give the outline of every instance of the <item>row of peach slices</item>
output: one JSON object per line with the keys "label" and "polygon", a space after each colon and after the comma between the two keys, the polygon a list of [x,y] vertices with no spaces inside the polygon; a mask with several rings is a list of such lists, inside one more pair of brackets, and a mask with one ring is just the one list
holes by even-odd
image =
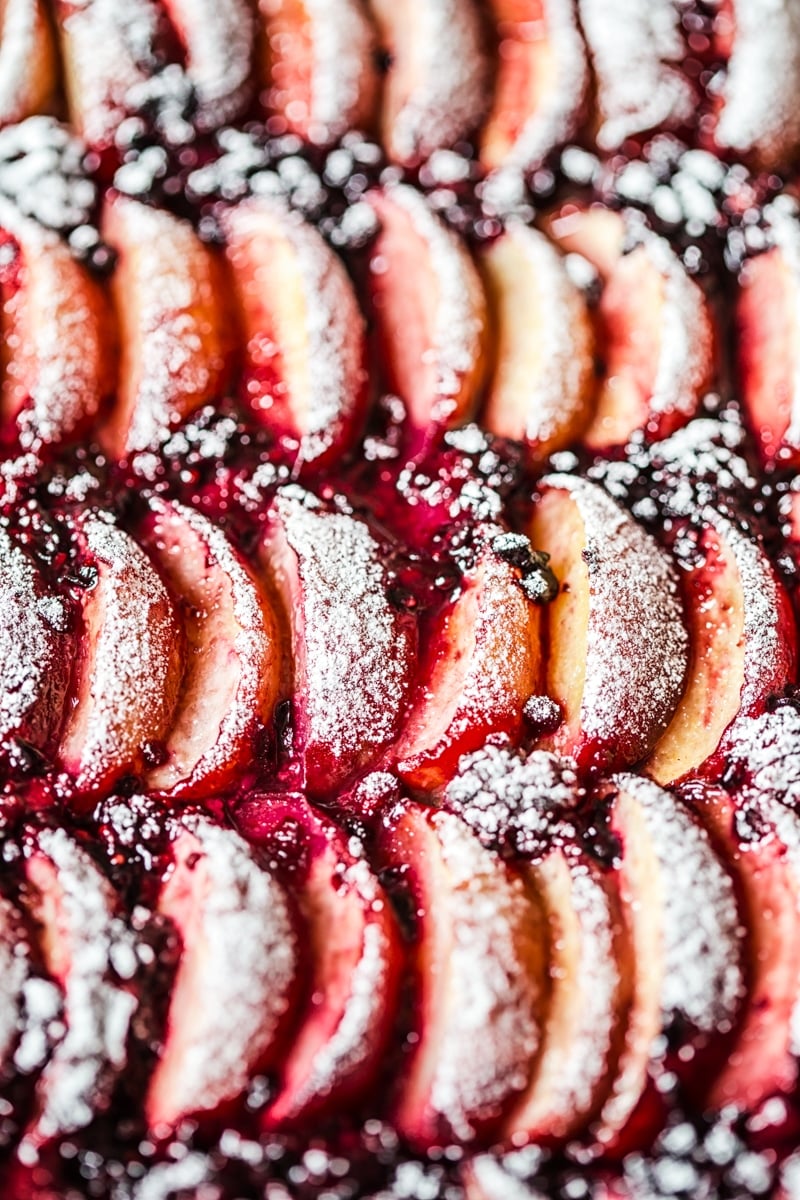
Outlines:
{"label": "row of peach slices", "polygon": [[309,794],[322,797],[370,768],[390,767],[412,788],[434,792],[452,778],[461,755],[482,745],[490,732],[520,738],[527,701],[539,695],[554,700],[560,723],[540,738],[540,747],[571,756],[580,770],[617,769],[637,763],[662,784],[699,772],[714,779],[742,721],[762,713],[768,698],[796,678],[797,634],[788,597],[759,541],[709,505],[689,515],[703,530],[678,572],[671,555],[597,484],[566,475],[549,475],[539,484],[529,537],[549,554],[561,588],[551,605],[535,606],[519,586],[520,571],[502,552],[507,534],[488,524],[474,562],[419,654],[413,620],[390,603],[391,578],[383,550],[363,519],[325,506],[295,486],[281,489],[266,515],[259,548],[248,564],[210,519],[176,501],[155,497],[126,530],[105,513],[89,510],[71,519],[80,560],[97,582],[69,601],[48,589],[32,559],[1,530],[0,636],[9,684],[0,709],[0,748],[11,755],[17,738],[39,750],[63,772],[75,805],[91,805],[123,776],[140,775],[148,789],[175,798],[207,797],[235,782],[248,764],[280,698],[292,699],[295,750]]}
{"label": "row of peach slices", "polygon": [[[703,292],[665,241],[641,227],[635,249],[624,254],[625,222],[619,214],[567,205],[547,222],[547,232],[514,223],[474,260],[459,237],[432,212],[422,194],[401,183],[368,193],[367,201],[380,222],[361,301],[339,258],[314,228],[276,200],[252,199],[224,214],[225,251],[204,245],[187,221],[116,193],[106,199],[102,235],[120,253],[108,304],[102,288],[59,239],[0,201],[0,230],[6,242],[0,284],[8,361],[4,365],[0,402],[0,440],[37,452],[94,432],[112,460],[156,448],[194,411],[235,390],[242,408],[314,468],[342,457],[363,430],[371,390],[382,385],[404,402],[409,438],[423,444],[434,430],[461,425],[477,414],[489,431],[527,443],[533,462],[579,441],[595,452],[624,444],[635,430],[660,439],[691,419],[716,377],[716,349],[712,315]],[[580,256],[603,286],[598,306],[592,308],[570,272]],[[377,331],[370,356],[362,307]]]}
{"label": "row of peach slices", "polygon": [[[765,809],[760,839],[741,848],[729,797],[708,785],[682,797],[638,776],[617,775],[608,786],[605,806],[619,850],[612,867],[602,867],[582,848],[567,820],[549,851],[515,866],[499,857],[458,814],[405,801],[390,805],[380,824],[375,863],[401,880],[416,915],[414,939],[402,937],[391,906],[357,839],[346,838],[302,798],[250,797],[240,816],[250,840],[197,814],[173,818],[154,907],[178,929],[181,950],[158,1055],[144,1094],[144,1114],[154,1135],[165,1138],[187,1115],[202,1119],[243,1098],[253,1077],[267,1073],[278,1082],[260,1117],[266,1130],[356,1105],[392,1064],[381,1111],[413,1145],[559,1142],[587,1130],[601,1149],[623,1154],[661,1124],[667,1031],[682,1018],[685,1041],[673,1071],[713,1111],[731,1105],[751,1111],[769,1096],[792,1089],[798,1077],[791,1021],[800,992],[800,821],[783,806]],[[34,1149],[81,1128],[105,1107],[134,1047],[135,1014],[149,987],[148,910],[138,907],[135,927],[125,920],[114,890],[88,852],[62,828],[26,834],[20,863],[25,886],[0,900],[0,1067],[29,1074],[36,1097],[25,1138]],[[535,770],[559,774],[559,759],[537,751]],[[275,866],[289,852],[297,855],[296,869],[287,875]],[[402,980],[415,989],[416,1004],[400,1005]],[[50,984],[37,977],[36,939]],[[280,830],[290,822],[292,851]]]}
{"label": "row of peach slices", "polygon": [[[692,54],[675,0],[427,0],[259,0],[257,7],[244,0],[163,0],[186,66],[172,65],[196,91],[198,128],[214,129],[242,115],[258,91],[282,129],[317,144],[330,144],[349,129],[379,126],[390,159],[413,164],[478,132],[480,158],[485,169],[534,167],[585,124],[605,151],[649,130],[691,127],[702,107],[701,137],[708,148],[733,152],[774,170],[793,160],[800,142],[800,122],[793,101],[800,80],[799,23],[794,4],[776,6],[763,0],[735,0],[721,7],[708,33],[694,36],[693,50],[725,70],[716,76],[713,100],[703,104],[694,72],[681,70],[681,60]],[[159,44],[159,9],[154,0],[52,0],[57,36],[53,38],[46,0],[10,0],[0,19],[0,124],[15,122],[50,105],[62,73],[72,125],[97,149],[112,145],[121,122],[154,96],[147,84],[166,47]],[[591,62],[597,110],[588,118]],[[381,51],[389,66],[382,84],[376,62]]]}

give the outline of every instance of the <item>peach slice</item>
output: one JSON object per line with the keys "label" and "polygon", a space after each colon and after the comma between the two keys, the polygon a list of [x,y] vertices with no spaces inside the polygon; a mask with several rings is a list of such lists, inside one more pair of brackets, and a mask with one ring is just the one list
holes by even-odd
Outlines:
{"label": "peach slice", "polygon": [[391,160],[410,166],[430,156],[435,150],[453,146],[478,128],[487,108],[489,63],[484,49],[485,41],[480,12],[474,0],[369,0],[378,25],[380,43],[391,59],[384,92],[381,123],[383,144]]}
{"label": "peach slice", "polygon": [[408,623],[393,608],[388,597],[389,579],[376,543],[365,523],[347,514],[323,510],[311,496],[287,488],[280,492],[270,512],[260,552],[261,563],[277,597],[285,624],[290,631],[294,669],[294,743],[303,756],[307,788],[312,795],[324,794],[379,757],[398,736],[407,696],[416,640]]}
{"label": "peach slice", "polygon": [[0,198],[0,298],[3,302],[3,341],[0,361],[5,367],[0,394],[0,441],[16,443],[25,451],[40,451],[85,433],[113,388],[109,332],[104,295],[84,267],[75,260],[65,242],[56,234],[24,216],[9,202]]}
{"label": "peach slice", "polygon": [[547,227],[565,251],[582,254],[597,270],[604,285],[596,315],[598,351],[602,376],[594,418],[583,439],[590,450],[602,452],[626,442],[635,431],[642,430],[653,440],[668,436],[696,415],[703,396],[712,384],[715,367],[715,336],[708,301],[667,242],[643,227],[637,229],[635,246],[624,254],[625,226],[621,215],[593,209],[568,209],[550,219]]}
{"label": "peach slice", "polygon": [[107,201],[102,222],[103,236],[120,254],[112,282],[112,295],[120,329],[121,350],[120,375],[116,405],[100,435],[105,450],[118,459],[133,452],[157,448],[173,428],[201,406],[222,396],[227,385],[232,344],[220,263],[198,237],[189,222],[115,192]]}
{"label": "peach slice", "polygon": [[0,7],[0,126],[16,123],[44,110],[49,103],[55,90],[57,81],[57,63],[51,26],[42,0],[4,0]]}
{"label": "peach slice", "polygon": [[615,150],[627,139],[659,129],[680,127],[691,122],[695,116],[696,96],[689,77],[679,68],[688,51],[681,33],[679,9],[669,0],[578,0],[578,12],[594,68],[600,123],[596,134],[598,146],[603,150]]}
{"label": "peach slice", "polygon": [[25,1139],[37,1145],[86,1127],[109,1104],[114,1085],[128,1061],[127,1043],[131,1021],[139,1003],[132,982],[138,963],[133,935],[118,914],[118,897],[87,852],[60,827],[40,831],[27,850],[26,869],[29,909],[38,929],[39,945],[45,968],[62,991],[65,1032],[37,1081],[37,1113]]}
{"label": "peach slice", "polygon": [[384,1061],[397,1013],[403,952],[399,931],[386,896],[364,857],[355,854],[343,835],[302,802],[277,805],[273,824],[278,835],[287,820],[297,843],[298,856],[308,856],[304,876],[295,883],[295,893],[305,925],[310,971],[306,1002],[301,1010],[300,1024],[280,1073],[280,1085],[264,1116],[269,1127],[290,1124],[355,1103],[370,1086]]}
{"label": "peach slice", "polygon": [[501,1132],[502,1139],[518,1146],[522,1141],[563,1140],[584,1127],[600,1109],[612,1085],[612,1073],[619,1059],[635,969],[616,890],[600,869],[575,845],[552,849],[545,858],[524,868],[523,875],[543,904],[549,925],[551,998],[542,1034],[542,1051],[530,1083],[504,1121]]}
{"label": "peach slice", "polygon": [[[776,1092],[793,1090],[798,1074],[793,1042],[794,1021],[800,981],[800,887],[797,819],[789,810],[757,841],[741,841],[736,830],[736,809],[728,796],[717,788],[689,794],[693,809],[715,835],[736,876],[742,897],[750,977],[745,1006],[727,1061],[711,1083],[706,1104],[713,1109],[731,1105],[750,1111]],[[774,805],[773,814],[779,813],[779,806]]]}
{"label": "peach slice", "polygon": [[800,55],[797,48],[800,35],[800,19],[793,6],[778,5],[774,11],[762,3],[751,3],[747,0],[728,0],[721,7],[713,28],[716,53],[726,64],[719,93],[715,98],[716,122],[713,128],[713,145],[723,151],[731,151],[765,170],[777,170],[793,164],[800,148],[800,118],[794,100],[800,84]]}
{"label": "peach slice", "polygon": [[680,573],[691,646],[686,688],[669,725],[658,741],[645,765],[646,772],[661,783],[672,782],[705,765],[704,772],[712,775],[721,765],[722,750],[736,738],[740,722],[761,713],[768,698],[795,677],[798,651],[797,633],[788,596],[757,537],[745,533],[715,509],[708,507],[702,513],[704,528],[700,538],[698,560],[688,563]]}
{"label": "peach slice", "polygon": [[730,1031],[739,1013],[745,992],[742,915],[739,910],[734,880],[723,865],[704,826],[694,819],[685,805],[651,781],[635,776],[618,776],[613,783],[618,790],[611,807],[611,827],[623,846],[618,869],[619,888],[633,949],[633,993],[624,1046],[613,1088],[600,1116],[598,1140],[609,1143],[623,1127],[645,1092],[654,1043],[678,1015],[692,1031],[707,1039]]}
{"label": "peach slice", "polygon": [[413,426],[424,433],[435,427],[452,427],[466,423],[474,413],[485,373],[488,348],[488,321],[485,298],[480,278],[462,242],[432,211],[423,196],[405,184],[369,192],[367,197],[381,221],[381,230],[372,247],[369,282],[382,364],[388,385],[404,403]]}
{"label": "peach slice", "polygon": [[3,664],[3,693],[0,702],[0,755],[8,751],[14,739],[18,738],[45,754],[52,750],[63,720],[75,649],[69,610],[60,598],[46,587],[37,567],[0,526],[0,660]]}
{"label": "peach slice", "polygon": [[265,102],[285,120],[288,131],[316,145],[330,145],[350,129],[372,127],[378,88],[378,76],[374,60],[375,33],[360,0],[259,0],[259,8],[264,24],[264,75],[269,84]]}
{"label": "peach slice", "polygon": [[229,784],[251,754],[258,730],[270,723],[277,698],[281,671],[279,635],[275,616],[251,571],[220,529],[199,513],[176,502],[154,497],[136,535],[139,543],[154,559],[165,582],[181,601],[187,645],[186,664],[175,714],[164,742],[164,762],[147,774],[148,787],[175,797],[207,796]]}
{"label": "peach slice", "polygon": [[489,733],[504,733],[515,739],[521,731],[523,705],[537,690],[541,677],[540,610],[526,597],[519,584],[519,571],[486,549],[465,581],[460,596],[444,614],[432,636],[424,678],[397,751],[400,777],[414,788],[431,789],[443,786],[454,775],[460,756],[483,745]]}
{"label": "peach slice", "polygon": [[507,169],[524,171],[540,164],[551,150],[571,138],[577,128],[588,85],[588,66],[584,44],[577,25],[574,0],[490,0],[491,15],[497,25],[499,44],[493,105],[480,136],[480,160],[485,170]]}
{"label": "peach slice", "polygon": [[168,15],[186,51],[186,73],[194,86],[197,105],[194,120],[201,130],[215,129],[239,117],[247,106],[253,89],[252,73],[255,32],[253,12],[246,0],[164,0]]}
{"label": "peach slice", "polygon": [[240,1096],[253,1074],[273,1068],[282,1052],[297,988],[299,953],[294,917],[286,891],[273,875],[259,865],[246,842],[231,830],[216,826],[203,817],[186,817],[173,845],[174,864],[163,885],[158,903],[159,911],[173,921],[182,939],[182,953],[170,1001],[165,1045],[150,1082],[144,1107],[149,1127],[159,1135],[189,1114],[209,1114]]}
{"label": "peach slice", "polygon": [[64,73],[64,80],[71,124],[91,147],[101,149],[111,147],[120,122],[128,115],[126,100],[131,90],[145,81],[148,73],[145,65],[151,59],[158,29],[159,17],[157,5],[151,0],[126,0],[124,8],[102,0],[56,0],[55,8]]}
{"label": "peach slice", "polygon": [[442,1136],[460,1144],[496,1130],[506,1110],[528,1081],[540,1046],[542,1022],[548,1001],[547,966],[548,934],[541,908],[522,882],[498,856],[483,847],[466,825],[454,815],[406,805],[390,815],[382,833],[383,851],[389,864],[400,871],[409,886],[416,924],[417,1029],[410,1042],[393,1120],[397,1130],[415,1146],[443,1145]]}
{"label": "peach slice", "polygon": [[570,279],[560,254],[542,233],[512,221],[502,236],[492,243],[481,260],[495,331],[495,367],[489,382],[482,424],[492,433],[526,442],[538,461],[576,441],[591,421],[595,386],[593,325],[584,296]]}
{"label": "peach slice", "polygon": [[367,397],[365,328],[354,290],[343,264],[316,230],[278,201],[253,200],[231,209],[224,218],[228,257],[242,330],[247,343],[242,398],[264,425],[299,445],[299,461],[314,462],[317,467],[341,456],[358,438],[365,416]]}
{"label": "peach slice", "polygon": [[175,605],[152,564],[137,544],[105,515],[92,512],[80,520],[77,531],[96,575],[96,585],[82,595],[83,644],[73,684],[72,706],[59,748],[59,761],[78,791],[94,794],[109,789],[118,778],[141,767],[147,745],[159,742],[167,734],[176,704],[183,664],[183,635]]}
{"label": "peach slice", "polygon": [[558,597],[548,606],[546,619],[549,642],[545,692],[562,707],[562,725],[540,742],[541,747],[574,756],[582,767],[600,768],[636,762],[651,749],[671,718],[683,689],[688,661],[688,640],[679,600],[677,575],[670,559],[649,534],[598,485],[576,477],[553,475],[543,478],[529,533],[534,546],[551,554],[550,565],[562,585]]}
{"label": "peach slice", "polygon": [[746,261],[741,275],[735,315],[740,386],[747,419],[765,462],[781,461],[800,466],[800,364],[796,341],[800,333],[800,221],[796,213],[783,211],[773,204],[770,228],[774,245],[766,252]]}

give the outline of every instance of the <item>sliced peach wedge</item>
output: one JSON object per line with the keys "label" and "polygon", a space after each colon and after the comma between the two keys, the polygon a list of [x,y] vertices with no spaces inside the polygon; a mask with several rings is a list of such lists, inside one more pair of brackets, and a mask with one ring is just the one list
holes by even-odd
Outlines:
{"label": "sliced peach wedge", "polygon": [[735,882],[705,828],[676,796],[641,777],[622,775],[612,780],[615,791],[610,808],[610,827],[621,843],[617,874],[624,915],[632,946],[633,984],[624,1045],[611,1091],[597,1122],[596,1135],[601,1144],[618,1149],[634,1138],[643,1122],[630,1121],[635,1110],[658,1099],[648,1086],[651,1064],[662,1036],[678,1016],[689,1032],[684,1059],[689,1070],[699,1051],[732,1031],[743,1005],[747,970],[743,940],[744,914],[740,912]]}
{"label": "sliced peach wedge", "polygon": [[71,613],[66,603],[46,585],[37,566],[0,525],[0,660],[3,664],[3,696],[0,705],[0,757],[4,757],[17,737],[43,754],[51,752],[59,735],[65,714],[72,662],[76,649]]}
{"label": "sliced peach wedge", "polygon": [[460,756],[483,745],[489,733],[505,733],[513,739],[519,735],[524,704],[537,691],[541,678],[540,611],[521,589],[519,571],[486,546],[470,574],[465,578],[461,593],[443,615],[431,638],[418,696],[411,709],[397,752],[399,776],[412,787],[429,790],[444,786],[455,773]]}
{"label": "sliced peach wedge", "polygon": [[480,134],[480,161],[487,171],[516,169],[524,171],[541,163],[553,148],[569,139],[577,128],[585,100],[588,83],[588,66],[584,43],[578,28],[573,0],[490,0],[491,16],[497,27],[498,44],[497,69],[493,105]]}
{"label": "sliced peach wedge", "polygon": [[341,457],[359,436],[366,413],[367,391],[365,328],[354,290],[342,262],[313,227],[279,201],[250,200],[228,211],[223,220],[227,256],[242,333],[246,343],[241,399],[263,425],[290,442],[299,463],[314,463],[316,467]]}
{"label": "sliced peach wedge", "polygon": [[718,1109],[730,1105],[750,1112],[772,1094],[793,1090],[798,1078],[795,1037],[797,1004],[800,993],[800,882],[798,849],[800,832],[795,814],[779,805],[767,805],[761,815],[762,831],[751,839],[739,838],[735,805],[721,789],[689,785],[686,798],[697,815],[711,831],[738,882],[743,902],[743,924],[747,932],[748,985],[745,1005],[726,1062],[710,1083],[706,1098],[707,1108]]}
{"label": "sliced peach wedge", "polygon": [[501,1141],[508,1143],[563,1141],[597,1116],[610,1091],[621,1052],[633,987],[634,969],[630,936],[625,930],[619,896],[613,882],[575,843],[553,847],[545,857],[521,868],[523,877],[540,900],[548,920],[550,953],[549,972],[551,995],[542,1032],[542,1048],[533,1076],[501,1126]]}
{"label": "sliced peach wedge", "polygon": [[136,529],[138,543],[147,551],[172,593],[180,598],[186,641],[186,662],[174,716],[164,742],[163,763],[147,772],[148,787],[176,798],[206,796],[227,786],[248,758],[259,730],[271,722],[281,677],[281,648],[276,616],[252,572],[223,533],[203,515],[179,503],[154,497]]}
{"label": "sliced peach wedge", "polygon": [[590,450],[602,452],[625,443],[635,431],[643,431],[650,440],[665,437],[690,420],[713,381],[716,360],[715,335],[708,301],[667,242],[642,226],[636,229],[633,247],[625,253],[625,223],[619,214],[570,206],[548,220],[548,230],[565,251],[581,254],[597,269],[603,288],[597,310],[597,346],[602,376],[594,416],[582,440]]}
{"label": "sliced peach wedge", "polygon": [[37,1081],[35,1116],[25,1138],[36,1146],[83,1128],[108,1106],[114,1086],[127,1062],[130,1024],[139,1002],[133,980],[138,965],[134,937],[119,914],[119,899],[88,853],[63,828],[41,830],[27,845],[25,867],[27,883],[26,903],[37,932],[44,967],[62,992],[65,1030]]}
{"label": "sliced peach wedge", "polygon": [[167,13],[185,51],[187,76],[194,86],[196,101],[195,121],[201,130],[217,128],[239,117],[247,106],[254,89],[253,68],[255,33],[255,24],[251,7],[245,0],[164,0]]}
{"label": "sliced peach wedge", "polygon": [[360,0],[259,0],[259,10],[263,24],[263,76],[267,83],[265,102],[272,111],[284,119],[288,131],[313,144],[328,145],[350,129],[371,129],[378,89],[378,75],[375,63],[376,33]]}
{"label": "sliced peach wedge", "polygon": [[702,511],[703,529],[695,552],[681,566],[680,577],[691,647],[686,687],[669,725],[659,739],[644,766],[647,773],[663,784],[675,781],[700,768],[710,777],[720,769],[723,749],[735,737],[739,721],[761,714],[767,699],[795,677],[798,649],[797,632],[788,595],[758,538],[709,506]]}
{"label": "sliced peach wedge", "polygon": [[800,465],[800,379],[797,340],[800,329],[800,218],[795,210],[785,210],[773,203],[769,225],[773,245],[764,253],[747,260],[741,272],[735,314],[740,386],[747,420],[765,463]]}
{"label": "sliced peach wedge", "polygon": [[541,747],[574,756],[583,768],[600,769],[638,762],[653,746],[666,727],[683,692],[689,649],[678,590],[677,574],[671,560],[650,535],[598,485],[576,477],[552,475],[542,479],[529,532],[533,546],[550,554],[550,565],[561,585],[558,596],[547,608],[546,625],[549,644],[544,691],[562,708],[561,727],[540,742]]}
{"label": "sliced peach wedge", "polygon": [[488,350],[488,318],[482,282],[463,243],[433,212],[422,195],[408,186],[399,184],[366,194],[380,221],[381,229],[373,245],[369,265],[370,302],[377,329],[377,342],[387,386],[404,401],[411,425],[423,436],[438,428],[451,428],[467,422],[475,412],[486,371]]}
{"label": "sliced peach wedge", "polygon": [[697,105],[694,87],[680,66],[688,51],[680,26],[680,12],[670,0],[578,0],[578,12],[594,68],[599,123],[596,134],[598,146],[605,151],[616,149],[627,139],[659,129],[674,129],[692,123]]}
{"label": "sliced peach wedge", "polygon": [[0,198],[0,297],[3,303],[3,345],[0,362],[5,368],[0,391],[0,443],[19,445],[24,450],[42,454],[48,447],[67,442],[83,433],[97,417],[114,388],[112,334],[106,315],[106,302],[98,285],[75,259],[63,239],[22,214],[9,202]]}
{"label": "sliced peach wedge", "polygon": [[473,0],[370,0],[370,7],[376,19],[381,47],[391,58],[384,90],[381,122],[383,143],[390,160],[411,166],[429,157],[437,149],[451,147],[477,129],[485,113],[488,99],[488,61],[479,5]]}
{"label": "sliced peach wedge", "polygon": [[399,872],[409,890],[416,923],[416,1028],[409,1044],[392,1121],[401,1134],[417,1147],[471,1142],[479,1134],[489,1136],[529,1079],[540,1046],[542,1022],[548,1000],[546,923],[537,901],[501,858],[482,846],[473,832],[456,816],[408,804],[388,815],[380,837],[385,862]]}
{"label": "sliced peach wedge", "polygon": [[103,448],[113,458],[123,458],[135,452],[155,449],[180,422],[201,406],[219,398],[225,390],[231,365],[232,333],[225,297],[222,265],[209,248],[202,243],[189,222],[115,192],[107,199],[102,222],[103,236],[120,256],[112,281],[112,295],[120,332],[120,375],[116,403],[100,435]]}
{"label": "sliced peach wedge", "polygon": [[54,41],[49,18],[42,0],[5,0],[0,12],[0,126],[16,123],[44,110],[52,100],[57,84],[57,65]]}
{"label": "sliced peach wedge", "polygon": [[543,234],[520,223],[509,222],[503,235],[490,245],[480,262],[490,304],[495,342],[495,364],[488,383],[482,423],[492,433],[526,442],[534,459],[538,461],[576,441],[591,422],[596,387],[594,365],[594,328],[584,295],[570,279],[561,254]]}
{"label": "sliced peach wedge", "polygon": [[299,1020],[287,1055],[279,1070],[276,1091],[261,1118],[267,1128],[285,1127],[359,1103],[371,1086],[383,1063],[397,1020],[404,951],[399,929],[386,895],[357,844],[320,815],[303,798],[250,795],[236,810],[236,823],[273,856],[279,846],[299,907],[308,967],[307,983],[296,1005]]}
{"label": "sliced peach wedge", "polygon": [[90,800],[125,774],[141,770],[149,743],[159,743],[169,730],[177,700],[183,666],[183,633],[176,605],[151,562],[137,544],[105,514],[89,512],[77,521],[76,532],[82,556],[96,577],[95,585],[81,596],[82,644],[71,692],[71,707],[59,747],[58,761],[77,791]]}
{"label": "sliced peach wedge", "polygon": [[164,1047],[152,1076],[144,1106],[148,1124],[157,1136],[166,1136],[185,1115],[209,1115],[238,1099],[255,1073],[272,1069],[281,1055],[299,984],[300,953],[293,909],[284,886],[256,860],[247,843],[232,830],[216,826],[204,817],[185,817],[173,843],[173,863],[164,880],[158,903],[159,911],[174,923],[183,945],[170,1003]]}
{"label": "sliced peach wedge", "polygon": [[377,543],[364,522],[346,513],[326,510],[309,495],[289,488],[280,491],[267,517],[260,553],[260,566],[276,600],[292,647],[295,744],[304,761],[306,786],[312,796],[324,794],[385,753],[400,733],[415,651],[415,633],[405,618],[393,608],[388,595],[390,580]]}

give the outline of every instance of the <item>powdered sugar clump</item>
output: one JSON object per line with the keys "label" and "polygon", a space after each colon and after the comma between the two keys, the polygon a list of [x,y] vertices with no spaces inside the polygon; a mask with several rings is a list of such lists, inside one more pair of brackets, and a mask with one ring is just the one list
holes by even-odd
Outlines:
{"label": "powdered sugar clump", "polygon": [[559,821],[576,806],[582,794],[573,765],[568,760],[543,751],[536,751],[526,756],[508,747],[489,742],[482,749],[460,759],[458,772],[446,789],[445,804],[460,815],[486,847],[505,849],[526,855],[541,853]]}

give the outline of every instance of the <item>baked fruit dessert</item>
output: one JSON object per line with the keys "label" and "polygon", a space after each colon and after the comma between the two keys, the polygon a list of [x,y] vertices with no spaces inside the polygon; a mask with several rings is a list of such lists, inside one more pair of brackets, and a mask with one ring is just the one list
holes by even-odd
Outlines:
{"label": "baked fruit dessert", "polygon": [[799,0],[0,0],[0,1194],[9,1200],[634,1200],[800,1196],[800,381]]}

